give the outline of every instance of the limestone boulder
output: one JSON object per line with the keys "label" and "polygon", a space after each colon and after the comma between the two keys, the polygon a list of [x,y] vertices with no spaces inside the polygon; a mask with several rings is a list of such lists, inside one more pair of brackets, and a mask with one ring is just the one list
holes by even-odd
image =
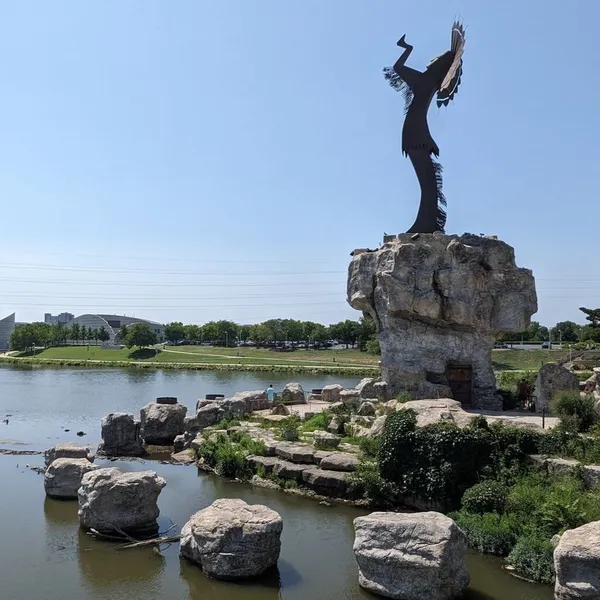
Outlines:
{"label": "limestone boulder", "polygon": [[160,404],[153,401],[140,410],[141,422],[141,434],[146,444],[155,445],[172,445],[176,436],[184,433],[185,429],[184,421],[187,413],[187,407],[181,404]]}
{"label": "limestone boulder", "polygon": [[431,512],[410,514],[383,512],[376,512],[354,520],[355,535],[354,552],[359,569],[359,585],[369,591],[384,597],[401,600],[449,600],[459,597],[468,585],[470,580],[466,564],[466,543],[464,534],[451,519],[439,513]]}
{"label": "limestone boulder", "polygon": [[318,431],[318,430],[314,432],[313,442],[315,447],[319,448],[328,449],[334,449],[338,447],[341,440],[340,436],[326,431]]}
{"label": "limestone boulder", "polygon": [[115,534],[115,527],[131,534],[142,531],[155,531],[157,527],[156,521],[160,513],[157,503],[160,492],[167,482],[153,471],[133,472],[123,472],[116,468],[101,468],[84,474],[78,493],[79,507],[78,513],[81,526],[86,529],[94,528],[98,531]]}
{"label": "limestone boulder", "polygon": [[333,415],[327,429],[330,433],[337,434],[343,433],[344,427],[344,421],[337,415]]}
{"label": "limestone boulder", "polygon": [[199,431],[217,424],[224,414],[219,404],[213,402],[209,404],[205,405],[198,409],[196,416],[196,420]]}
{"label": "limestone boulder", "polygon": [[347,473],[343,472],[323,469],[315,467],[309,467],[302,472],[302,477],[304,485],[319,494],[334,497],[343,497],[346,492],[347,486]]}
{"label": "limestone boulder", "polygon": [[237,419],[243,418],[249,411],[247,409],[247,405],[246,400],[234,397],[228,398],[223,399],[216,402],[224,412],[227,415]]}
{"label": "limestone boulder", "polygon": [[383,432],[384,427],[387,419],[387,415],[382,415],[377,417],[371,427],[368,433],[368,437],[376,437],[380,436]]}
{"label": "limestone boulder", "polygon": [[275,565],[279,557],[281,545],[280,537],[283,529],[283,522],[279,514],[265,506],[259,505],[250,505],[239,499],[218,499],[210,506],[194,514],[181,530],[180,555],[196,564],[209,576],[219,579],[230,580],[257,576]]}
{"label": "limestone boulder", "polygon": [[357,414],[361,416],[374,416],[376,412],[375,405],[371,402],[367,401],[363,401],[360,406],[358,410]]}
{"label": "limestone boulder", "polygon": [[600,521],[595,521],[575,529],[566,531],[561,537],[554,551],[554,562],[556,575],[555,600],[597,600],[600,596]]}
{"label": "limestone boulder", "polygon": [[357,455],[345,452],[332,452],[323,457],[320,462],[319,465],[321,469],[342,472],[351,472],[356,471],[360,463],[358,456]]}
{"label": "limestone boulder", "polygon": [[274,415],[278,415],[289,416],[291,413],[289,408],[284,404],[280,404],[276,405],[271,409],[270,414]]}
{"label": "limestone boulder", "polygon": [[181,452],[187,447],[186,444],[187,443],[185,434],[182,434],[175,437],[173,444],[174,449],[174,453],[178,453]]}
{"label": "limestone boulder", "polygon": [[288,383],[284,388],[281,395],[282,402],[285,404],[306,404],[306,399],[304,391],[302,387],[299,383]]}
{"label": "limestone boulder", "polygon": [[243,401],[246,406],[246,412],[249,413],[259,410],[263,410],[269,408],[269,403],[265,390],[260,390],[256,391],[246,391],[237,393],[231,398]]}
{"label": "limestone boulder", "polygon": [[[348,270],[348,302],[356,309],[371,316],[378,324],[382,379],[388,383],[390,396],[406,390],[416,399],[446,397],[463,388],[476,408],[502,410],[502,400],[496,390],[496,383],[491,361],[491,353],[496,335],[503,332],[517,332],[527,329],[531,316],[538,310],[534,277],[530,270],[517,267],[513,248],[498,239],[468,234],[460,236],[437,233],[412,238],[412,234],[401,234],[375,251],[354,254]],[[457,386],[453,368],[468,367],[470,381]]]}
{"label": "limestone boulder", "polygon": [[141,425],[139,421],[136,421],[133,414],[125,413],[111,413],[103,418],[101,425],[101,436],[103,441],[99,447],[98,452],[107,456],[141,456],[145,454],[141,437]]}
{"label": "limestone boulder", "polygon": [[363,378],[356,387],[360,398],[363,399],[376,398],[375,385],[377,380],[373,378]]}
{"label": "limestone boulder", "polygon": [[340,398],[339,399],[340,393],[343,389],[342,385],[337,384],[327,385],[322,389],[321,397],[323,401],[331,403],[339,402]]}
{"label": "limestone boulder", "polygon": [[385,402],[389,400],[390,396],[387,382],[382,381],[378,381],[373,385],[375,395],[373,396],[381,402]]}
{"label": "limestone boulder", "polygon": [[62,444],[57,444],[46,450],[44,454],[45,465],[48,466],[58,458],[85,459],[89,461],[93,460],[93,458],[90,454],[90,446],[81,446],[70,443],[64,443]]}
{"label": "limestone boulder", "polygon": [[81,485],[84,474],[100,468],[85,458],[58,458],[49,465],[44,475],[44,485],[46,494],[50,497],[65,499],[77,499],[78,495],[78,490]]}
{"label": "limestone boulder", "polygon": [[354,389],[349,389],[347,390],[342,390],[339,396],[340,400],[346,408],[354,407],[358,407],[360,404],[360,398],[358,390]]}
{"label": "limestone boulder", "polygon": [[579,381],[576,375],[567,369],[555,363],[547,363],[540,368],[535,383],[534,394],[536,398],[536,411],[550,408],[551,401],[558,392],[579,392]]}

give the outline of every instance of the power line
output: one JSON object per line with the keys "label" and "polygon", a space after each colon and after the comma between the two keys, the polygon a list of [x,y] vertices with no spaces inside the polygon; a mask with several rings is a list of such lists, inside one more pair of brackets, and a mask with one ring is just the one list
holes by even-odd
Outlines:
{"label": "power line", "polygon": [[35,270],[40,269],[56,271],[89,272],[103,272],[128,274],[139,273],[150,273],[160,275],[208,275],[227,276],[282,275],[325,275],[346,273],[346,271],[298,271],[300,272],[276,271],[271,272],[259,271],[246,271],[242,272],[222,271],[185,271],[169,270],[163,271],[155,269],[136,268],[134,269],[121,269],[109,267],[84,267],[72,266],[50,265],[42,264],[38,265],[18,264],[4,263],[6,264],[0,264],[0,268],[15,269],[31,269]]}
{"label": "power line", "polygon": [[[140,305],[136,304],[132,305],[110,305],[114,309],[125,309],[129,310],[146,309],[156,309],[167,310],[188,309],[199,310],[221,308],[255,308],[262,307],[266,308],[277,307],[312,306],[335,305],[347,305],[345,301],[340,300],[335,302],[281,303],[277,303],[265,305],[247,304],[227,304],[205,305],[200,306],[196,305],[187,306],[183,305]],[[58,304],[49,302],[43,303],[19,303],[21,307],[42,307],[55,306]],[[68,304],[72,308],[93,308],[103,302],[98,302],[93,304]],[[14,303],[10,303],[0,302],[0,306],[13,306]]]}
{"label": "power line", "polygon": [[[47,298],[70,299],[70,298],[81,299],[100,299],[104,300],[108,299],[139,300],[151,299],[156,300],[173,300],[173,296],[156,296],[151,294],[147,294],[139,296],[134,296],[126,294],[102,294],[102,296],[86,294],[57,294],[51,293],[44,296]],[[235,294],[237,299],[262,299],[277,298],[302,297],[338,297],[342,294],[336,293],[318,294],[311,292],[296,293],[290,294],[242,295]],[[176,300],[226,300],[231,299],[231,295],[223,296],[182,296],[178,295]],[[30,292],[32,291],[18,292],[11,291],[2,293],[2,297],[39,297],[39,292]]]}
{"label": "power line", "polygon": [[274,283],[214,283],[206,282],[202,283],[182,282],[151,282],[111,281],[66,280],[46,279],[28,279],[12,277],[0,277],[0,281],[7,281],[19,283],[65,284],[80,285],[107,285],[130,286],[165,287],[212,287],[216,286],[221,287],[271,287],[294,286],[339,285],[346,285],[345,281],[336,282],[328,281],[294,281],[292,282],[286,281]]}

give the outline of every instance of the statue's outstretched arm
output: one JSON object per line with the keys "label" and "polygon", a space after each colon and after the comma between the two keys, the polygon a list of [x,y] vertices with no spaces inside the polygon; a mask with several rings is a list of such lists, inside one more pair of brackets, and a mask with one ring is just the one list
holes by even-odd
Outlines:
{"label": "statue's outstretched arm", "polygon": [[405,41],[405,36],[404,34],[397,44],[399,47],[404,48],[404,52],[396,62],[393,67],[394,72],[410,86],[422,73],[419,71],[405,65],[406,61],[412,52],[413,46],[409,44]]}

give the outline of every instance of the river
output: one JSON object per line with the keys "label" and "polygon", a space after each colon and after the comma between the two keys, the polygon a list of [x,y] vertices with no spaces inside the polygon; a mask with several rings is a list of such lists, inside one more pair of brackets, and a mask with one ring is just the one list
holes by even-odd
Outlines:
{"label": "river", "polygon": [[[96,462],[129,470],[154,469],[169,482],[159,498],[161,531],[175,523],[181,527],[190,515],[220,497],[239,497],[250,503],[263,503],[281,514],[284,524],[281,555],[277,570],[252,583],[226,583],[208,579],[197,568],[179,559],[177,543],[158,555],[147,548],[117,552],[113,544],[93,540],[78,528],[77,503],[45,499],[42,477],[25,465],[43,465],[42,456],[0,456],[0,532],[0,566],[1,598],[9,600],[269,600],[365,600],[374,597],[359,588],[352,550],[353,536],[352,519],[366,512],[352,507],[322,506],[315,501],[243,484],[230,483],[198,472],[195,467],[167,465],[148,461]],[[60,441],[98,443],[100,418],[106,413],[116,411],[138,412],[140,407],[160,395],[176,396],[190,408],[206,393],[230,394],[236,391],[265,388],[270,382],[280,388],[291,376],[229,372],[142,371],[113,369],[60,369],[0,366],[0,419],[8,418],[8,424],[0,424],[0,448],[42,449]],[[501,569],[500,559],[470,554],[469,563],[472,581],[464,600],[553,600],[551,589],[516,580]],[[307,390],[335,382],[354,386],[358,380],[332,376],[300,376],[296,378]],[[80,439],[75,434],[80,429],[88,434]]]}

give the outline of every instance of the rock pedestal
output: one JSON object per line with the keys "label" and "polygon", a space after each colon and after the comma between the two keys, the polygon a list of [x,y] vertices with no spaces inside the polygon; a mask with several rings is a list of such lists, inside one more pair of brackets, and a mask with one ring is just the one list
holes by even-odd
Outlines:
{"label": "rock pedestal", "polygon": [[239,499],[219,499],[207,508],[194,514],[181,530],[180,555],[199,565],[207,575],[220,579],[235,579],[257,576],[276,564],[279,557],[281,543],[280,538],[283,527],[282,520],[278,513],[263,505],[250,505]]}
{"label": "rock pedestal", "polygon": [[62,444],[58,444],[48,449],[44,453],[45,465],[48,466],[57,459],[62,458],[81,459],[85,459],[89,461],[93,460],[93,458],[90,454],[90,446],[80,446],[69,443],[64,443]]}
{"label": "rock pedestal", "polygon": [[133,472],[123,472],[115,468],[102,468],[84,474],[78,493],[79,503],[78,513],[81,526],[87,529],[92,528],[102,532],[115,534],[115,527],[130,534],[137,533],[154,532],[157,528],[156,520],[160,512],[157,505],[158,496],[167,482],[153,471]]}
{"label": "rock pedestal", "polygon": [[561,537],[557,546],[554,551],[554,562],[556,575],[555,592],[555,600],[597,600],[600,596],[600,522],[592,522],[578,528],[566,531]]}
{"label": "rock pedestal", "polygon": [[98,449],[98,453],[108,456],[141,456],[145,454],[140,433],[140,422],[135,420],[133,414],[125,413],[111,413],[102,419],[101,428],[101,436],[103,440]]}
{"label": "rock pedestal", "polygon": [[181,404],[161,404],[153,401],[140,410],[141,426],[141,435],[145,444],[154,445],[172,445],[176,436],[183,434],[185,430],[185,425],[184,421],[187,413],[187,407]]}
{"label": "rock pedestal", "polygon": [[58,458],[51,463],[44,474],[44,486],[47,495],[54,498],[71,499],[77,499],[78,495],[78,491],[84,475],[89,472],[101,468],[92,463],[86,458]]}
{"label": "rock pedestal", "polygon": [[378,595],[399,600],[449,600],[459,597],[470,581],[466,565],[466,544],[464,534],[451,519],[439,513],[429,512],[414,514],[377,512],[354,520],[355,533],[354,552],[359,568],[359,584],[364,588]]}
{"label": "rock pedestal", "polygon": [[502,405],[491,364],[491,352],[496,335],[505,332],[518,332],[527,329],[531,315],[538,311],[533,272],[516,266],[513,248],[500,240],[467,234],[460,236],[436,233],[418,235],[402,234],[388,241],[377,251],[355,251],[349,268],[348,281],[348,300],[350,305],[375,319],[381,351],[382,379],[388,383],[392,395],[405,390],[415,398],[454,397],[479,408],[501,409]]}

